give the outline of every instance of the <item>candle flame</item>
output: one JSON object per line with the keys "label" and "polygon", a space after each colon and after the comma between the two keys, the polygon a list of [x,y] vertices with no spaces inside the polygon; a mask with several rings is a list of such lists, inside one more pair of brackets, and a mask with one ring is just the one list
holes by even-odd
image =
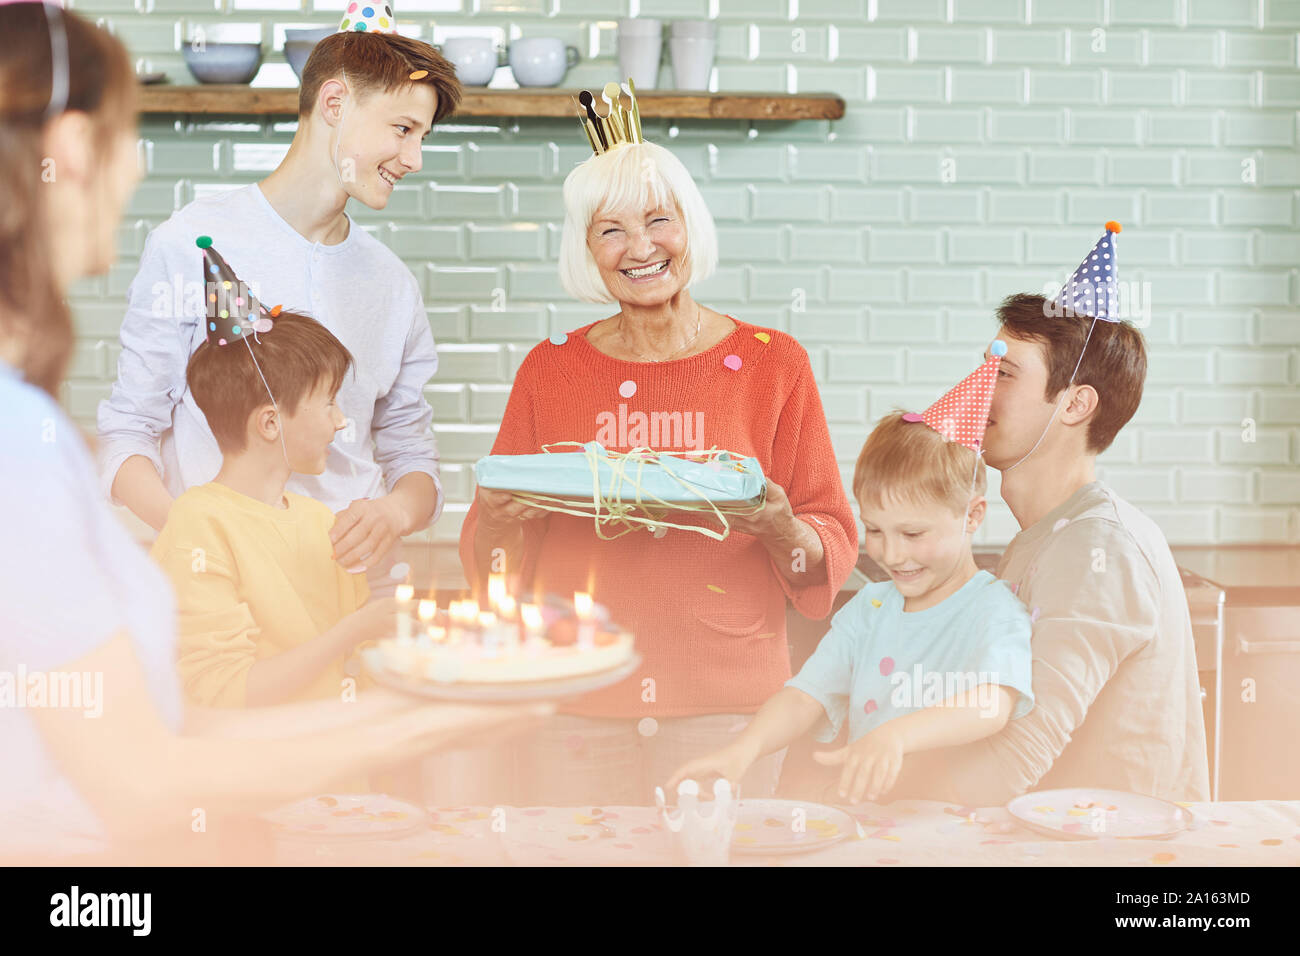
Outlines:
{"label": "candle flame", "polygon": [[575,612],[579,619],[586,620],[592,616],[593,606],[593,601],[592,597],[589,593],[579,592],[575,592],[573,601]]}
{"label": "candle flame", "polygon": [[497,607],[507,594],[505,576],[502,574],[491,574],[489,577],[488,589],[489,605],[493,608]]}
{"label": "candle flame", "polygon": [[418,604],[418,616],[421,621],[426,623],[433,619],[437,609],[436,602],[422,599]]}
{"label": "candle flame", "polygon": [[520,609],[522,619],[526,627],[530,631],[541,631],[544,627],[544,620],[540,607],[535,604],[522,604]]}
{"label": "candle flame", "polygon": [[510,619],[516,617],[516,603],[513,597],[507,594],[503,596],[497,606],[497,610],[503,618]]}
{"label": "candle flame", "polygon": [[414,594],[414,589],[412,585],[406,584],[396,586],[395,594],[396,598],[399,602],[406,603],[412,601]]}

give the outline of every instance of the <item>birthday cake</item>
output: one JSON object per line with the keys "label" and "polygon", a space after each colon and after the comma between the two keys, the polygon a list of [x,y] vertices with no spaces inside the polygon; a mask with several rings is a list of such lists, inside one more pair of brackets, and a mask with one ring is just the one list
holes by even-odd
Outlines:
{"label": "birthday cake", "polygon": [[370,651],[370,662],[390,674],[414,680],[446,684],[515,684],[550,681],[592,675],[618,668],[634,656],[633,637],[612,624],[605,611],[580,593],[571,608],[516,603],[508,597],[493,597],[490,611],[481,610],[474,601],[454,601],[446,611],[430,607],[431,602],[422,602],[418,619],[399,617],[397,636],[381,641]]}

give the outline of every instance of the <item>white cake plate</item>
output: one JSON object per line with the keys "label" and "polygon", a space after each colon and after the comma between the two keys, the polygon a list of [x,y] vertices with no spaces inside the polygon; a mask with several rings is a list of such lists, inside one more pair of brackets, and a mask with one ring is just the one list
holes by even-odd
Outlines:
{"label": "white cake plate", "polygon": [[630,658],[618,666],[602,671],[546,681],[489,683],[438,682],[394,673],[385,666],[377,648],[369,648],[362,652],[362,658],[368,672],[379,684],[413,695],[439,700],[477,703],[516,702],[565,699],[580,696],[616,683],[635,673],[641,663],[641,654],[634,652]]}

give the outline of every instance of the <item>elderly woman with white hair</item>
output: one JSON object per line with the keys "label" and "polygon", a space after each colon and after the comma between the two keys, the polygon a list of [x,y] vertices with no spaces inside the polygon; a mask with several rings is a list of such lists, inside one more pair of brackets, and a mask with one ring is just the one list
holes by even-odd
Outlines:
{"label": "elderly woman with white hair", "polygon": [[[606,541],[596,536],[591,519],[538,510],[504,493],[480,488],[461,531],[461,557],[472,586],[481,590],[489,569],[504,564],[525,592],[565,595],[589,590],[620,625],[634,632],[643,663],[635,676],[562,707],[541,733],[515,748],[516,801],[538,804],[643,804],[680,763],[726,742],[791,674],[785,622],[787,597],[806,617],[823,618],[857,558],[857,537],[807,353],[790,335],[776,329],[760,328],[696,302],[690,288],[713,272],[718,258],[716,227],[696,184],[678,158],[654,143],[630,142],[594,155],[573,170],[564,183],[565,219],[560,259],[562,283],[575,298],[617,306],[609,317],[542,342],[529,352],[517,374],[492,454],[537,454],[548,443],[597,440],[614,452],[647,445],[670,452],[714,447],[757,458],[769,482],[762,511],[730,520],[731,533],[721,542],[681,529],[643,530]],[[783,753],[758,762],[740,784],[752,796],[771,795],[777,783]],[[611,422],[646,421],[654,414],[675,426],[661,429],[655,441]]]}

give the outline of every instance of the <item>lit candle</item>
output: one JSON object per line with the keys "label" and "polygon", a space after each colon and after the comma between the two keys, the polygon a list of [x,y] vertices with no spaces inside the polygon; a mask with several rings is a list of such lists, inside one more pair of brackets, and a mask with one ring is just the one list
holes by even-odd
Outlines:
{"label": "lit candle", "polygon": [[586,651],[594,646],[596,626],[593,614],[593,600],[590,594],[581,592],[574,592],[574,609],[579,622],[578,631],[578,646]]}
{"label": "lit candle", "polygon": [[522,620],[527,636],[541,636],[544,631],[544,619],[541,609],[538,605],[525,603],[520,606]]}
{"label": "lit candle", "polygon": [[489,609],[493,611],[497,610],[500,604],[507,596],[506,582],[504,574],[491,574],[489,577],[488,587]]}
{"label": "lit candle", "polygon": [[435,601],[422,599],[418,603],[418,608],[417,612],[423,630],[422,636],[430,634],[431,629],[431,623],[435,615],[437,609]]}
{"label": "lit candle", "polygon": [[397,633],[399,641],[408,642],[412,640],[412,624],[410,614],[410,604],[414,595],[414,589],[412,585],[403,584],[396,587],[395,595],[399,605],[397,613]]}

